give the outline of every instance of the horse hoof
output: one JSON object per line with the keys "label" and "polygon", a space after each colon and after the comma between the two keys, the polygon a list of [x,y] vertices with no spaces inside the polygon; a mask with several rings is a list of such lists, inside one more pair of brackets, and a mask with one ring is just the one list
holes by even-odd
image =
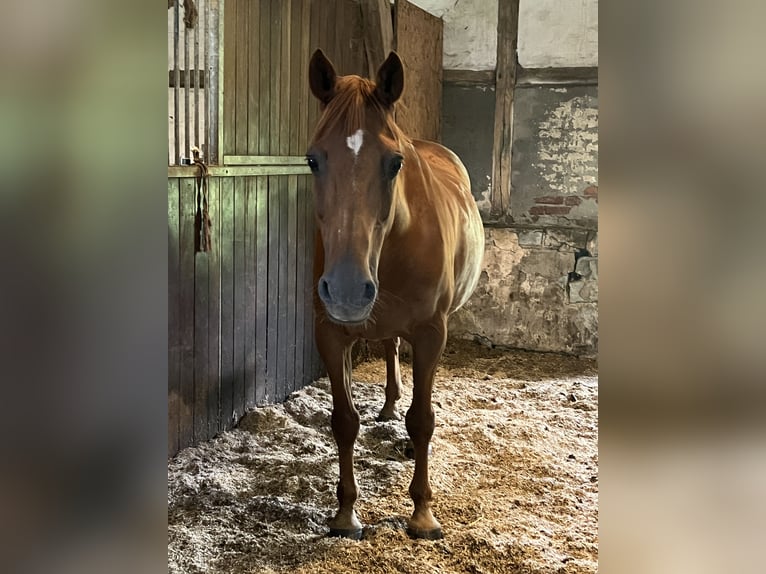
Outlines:
{"label": "horse hoof", "polygon": [[361,540],[363,531],[361,528],[357,529],[344,529],[330,528],[328,536],[331,537],[339,537],[346,538],[354,540]]}
{"label": "horse hoof", "polygon": [[441,528],[427,529],[419,529],[408,527],[406,531],[408,535],[412,538],[430,540],[439,540],[443,539],[443,533]]}
{"label": "horse hoof", "polygon": [[385,422],[395,420],[399,420],[400,418],[395,412],[391,413],[385,413],[381,411],[375,420],[378,422]]}

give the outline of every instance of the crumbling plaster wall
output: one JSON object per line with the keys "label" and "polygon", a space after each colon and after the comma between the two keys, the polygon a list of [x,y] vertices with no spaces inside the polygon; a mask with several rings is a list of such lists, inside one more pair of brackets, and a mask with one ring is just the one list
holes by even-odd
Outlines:
{"label": "crumbling plaster wall", "polygon": [[[493,85],[445,84],[443,88],[443,143],[457,152],[468,168],[475,197],[486,223],[484,268],[475,295],[450,320],[451,335],[477,339],[487,344],[595,356],[598,348],[598,90],[596,85],[570,86],[551,85],[517,86],[514,97],[511,207],[499,222],[490,216],[490,201],[495,94]],[[521,0],[518,51],[519,63],[526,68],[597,67],[597,0],[578,0],[562,3],[557,0]],[[498,0],[411,0],[416,4],[445,20],[443,68],[466,70],[495,69]]]}
{"label": "crumbling plaster wall", "polygon": [[[596,356],[598,346],[598,86],[587,86],[518,86],[515,90],[510,211],[501,221],[492,221],[485,197],[477,193],[477,200],[486,223],[484,269],[476,292],[466,305],[452,317],[450,329],[453,336],[478,339],[486,343],[534,350],[565,352],[585,356]],[[445,138],[459,139],[459,133],[447,133],[445,122]]]}

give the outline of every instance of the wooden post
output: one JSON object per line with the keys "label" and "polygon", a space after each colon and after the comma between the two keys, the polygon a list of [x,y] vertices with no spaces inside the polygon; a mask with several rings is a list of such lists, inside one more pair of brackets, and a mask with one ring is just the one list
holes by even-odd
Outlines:
{"label": "wooden post", "polygon": [[491,209],[493,218],[501,218],[507,214],[510,206],[511,180],[512,115],[514,90],[516,78],[519,0],[507,0],[498,3],[498,25],[496,77],[495,81],[496,91],[496,99],[493,156],[493,174],[491,196]]}
{"label": "wooden post", "polygon": [[388,56],[394,45],[393,38],[393,28],[391,6],[388,0],[361,0],[362,20],[364,35],[364,41],[367,60],[369,77],[374,79],[378,68]]}

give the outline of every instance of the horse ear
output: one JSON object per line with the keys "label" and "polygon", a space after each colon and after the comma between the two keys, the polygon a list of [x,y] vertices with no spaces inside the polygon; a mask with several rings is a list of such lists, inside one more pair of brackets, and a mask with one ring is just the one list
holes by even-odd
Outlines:
{"label": "horse ear", "polygon": [[335,95],[336,73],[333,65],[320,49],[317,49],[312,56],[309,66],[309,81],[311,90],[315,97],[320,100],[323,104],[327,104]]}
{"label": "horse ear", "polygon": [[379,101],[386,106],[390,106],[400,98],[404,85],[404,73],[402,61],[396,53],[392,51],[377,72],[375,94]]}

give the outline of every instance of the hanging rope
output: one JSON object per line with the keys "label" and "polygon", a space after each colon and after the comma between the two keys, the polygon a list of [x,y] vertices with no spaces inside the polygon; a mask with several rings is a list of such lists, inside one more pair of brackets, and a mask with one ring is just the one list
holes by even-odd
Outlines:
{"label": "hanging rope", "polygon": [[209,215],[208,196],[208,183],[209,173],[207,165],[200,158],[200,151],[197,147],[193,147],[192,152],[194,160],[194,164],[198,166],[200,171],[197,181],[197,208],[195,216],[195,252],[207,252],[211,251],[211,234],[212,222]]}

